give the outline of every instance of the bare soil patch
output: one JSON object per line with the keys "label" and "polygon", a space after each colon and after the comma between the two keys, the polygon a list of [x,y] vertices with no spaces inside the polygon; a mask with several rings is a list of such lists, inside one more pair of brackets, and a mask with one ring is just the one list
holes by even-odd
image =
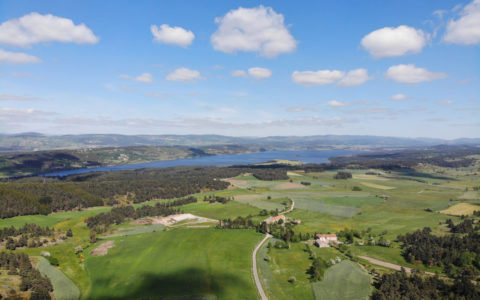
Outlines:
{"label": "bare soil patch", "polygon": [[245,180],[241,180],[229,178],[230,179],[222,179],[227,182],[228,182],[232,185],[241,187],[247,185],[248,182]]}
{"label": "bare soil patch", "polygon": [[280,184],[275,188],[280,189],[294,189],[300,188],[304,187],[300,184],[296,183],[287,182],[285,183]]}
{"label": "bare soil patch", "polygon": [[371,180],[382,181],[386,181],[390,180],[390,179],[383,177],[377,176],[377,175],[359,174],[353,174],[353,178],[355,179],[364,180]]}
{"label": "bare soil patch", "polygon": [[161,224],[167,226],[171,226],[177,223],[188,220],[195,220],[195,222],[189,222],[189,224],[192,223],[205,223],[209,222],[214,223],[218,223],[218,220],[211,219],[202,217],[196,216],[192,214],[175,214],[177,215],[172,215],[164,217],[157,217],[151,218],[152,223],[150,224]]}
{"label": "bare soil patch", "polygon": [[247,195],[240,195],[234,196],[234,200],[248,200],[257,199],[262,197],[262,195],[254,194],[249,194]]}
{"label": "bare soil patch", "polygon": [[114,247],[115,245],[114,241],[108,241],[100,245],[90,252],[90,255],[95,256],[105,256],[108,252],[109,249]]}
{"label": "bare soil patch", "polygon": [[287,176],[298,176],[296,177],[301,176],[303,176],[299,174],[291,171],[287,171]]}

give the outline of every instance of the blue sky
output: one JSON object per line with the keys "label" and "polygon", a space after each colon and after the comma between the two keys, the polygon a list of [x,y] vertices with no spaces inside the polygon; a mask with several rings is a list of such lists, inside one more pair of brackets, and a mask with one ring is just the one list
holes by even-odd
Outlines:
{"label": "blue sky", "polygon": [[215,134],[244,136],[340,134],[451,138],[480,136],[480,1],[271,1],[35,1],[0,1],[0,133],[35,131],[50,134],[109,133],[136,134]]}

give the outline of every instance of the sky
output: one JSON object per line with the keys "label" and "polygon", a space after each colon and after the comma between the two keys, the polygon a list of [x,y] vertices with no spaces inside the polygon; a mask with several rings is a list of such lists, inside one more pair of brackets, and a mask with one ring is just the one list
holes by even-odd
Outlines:
{"label": "sky", "polygon": [[42,1],[0,0],[0,133],[38,132],[48,134],[116,133],[122,134],[217,134],[233,136],[340,135],[366,135],[445,138],[480,137],[480,0],[460,1],[369,1],[152,1]]}

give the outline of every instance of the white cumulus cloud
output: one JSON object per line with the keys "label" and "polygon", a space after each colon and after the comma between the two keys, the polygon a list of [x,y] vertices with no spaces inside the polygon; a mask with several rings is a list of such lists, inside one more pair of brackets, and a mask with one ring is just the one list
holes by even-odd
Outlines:
{"label": "white cumulus cloud", "polygon": [[239,8],[228,12],[225,16],[216,18],[214,22],[218,24],[218,29],[211,37],[211,42],[215,50],[230,53],[234,53],[238,51],[253,52],[257,52],[266,57],[275,57],[283,53],[293,52],[296,48],[297,41],[293,37],[284,23],[284,15],[275,12],[271,7],[265,7],[261,5],[254,8]]}
{"label": "white cumulus cloud", "polygon": [[23,47],[42,42],[71,42],[81,44],[96,44],[100,39],[84,24],[75,25],[72,20],[65,18],[55,16],[50,14],[43,15],[33,12],[17,19],[13,19],[3,22],[0,26],[0,44],[6,44],[14,46],[21,46]]}
{"label": "white cumulus cloud", "polygon": [[448,105],[453,104],[453,101],[446,99],[444,100],[438,101],[439,104]]}
{"label": "white cumulus cloud", "polygon": [[337,107],[347,106],[348,105],[347,103],[335,100],[334,100],[327,102],[327,104],[328,106]]}
{"label": "white cumulus cloud", "polygon": [[446,30],[445,34],[443,38],[446,42],[467,45],[471,45],[480,43],[480,0],[474,0],[463,9],[460,13],[460,17],[456,20],[450,20],[447,24]]}
{"label": "white cumulus cloud", "polygon": [[268,69],[264,68],[256,67],[252,67],[254,68],[249,68],[248,71],[249,76],[255,79],[263,79],[271,77],[272,73],[272,71]]}
{"label": "white cumulus cloud", "polygon": [[392,57],[405,55],[419,53],[426,44],[427,40],[426,34],[422,31],[408,26],[402,25],[395,28],[393,27],[385,27],[374,31],[363,37],[361,44],[373,57],[378,58]]}
{"label": "white cumulus cloud", "polygon": [[390,100],[397,101],[399,101],[404,100],[410,98],[407,95],[403,94],[397,94],[393,95],[391,98],[390,96]]}
{"label": "white cumulus cloud", "polygon": [[195,82],[199,80],[203,80],[204,79],[201,75],[199,71],[193,70],[183,67],[179,68],[178,68],[169,74],[167,75],[166,80],[170,81],[185,82]]}
{"label": "white cumulus cloud", "polygon": [[231,77],[248,77],[248,74],[243,70],[236,70],[232,71],[231,75],[233,76]]}
{"label": "white cumulus cloud", "polygon": [[41,61],[40,59],[34,56],[23,53],[13,52],[6,51],[2,49],[0,49],[0,64],[4,63],[13,64],[19,64],[36,63],[40,63]]}
{"label": "white cumulus cloud", "polygon": [[159,27],[156,25],[151,25],[151,31],[154,37],[154,41],[161,43],[181,46],[184,47],[191,45],[195,37],[192,31],[187,30],[181,27],[171,27],[167,24],[164,24]]}
{"label": "white cumulus cloud", "polygon": [[338,83],[339,86],[349,87],[352,86],[357,86],[362,84],[371,79],[368,74],[367,70],[363,68],[359,68],[361,69],[357,69],[349,71]]}
{"label": "white cumulus cloud", "polygon": [[153,76],[149,73],[144,73],[140,75],[135,77],[130,75],[122,74],[121,73],[120,78],[133,80],[139,82],[145,83],[149,83],[153,82]]}
{"label": "white cumulus cloud", "polygon": [[301,85],[308,86],[323,85],[330,84],[338,80],[343,78],[345,76],[345,72],[336,70],[320,70],[318,71],[294,71],[291,77],[294,82]]}
{"label": "white cumulus cloud", "polygon": [[429,71],[423,68],[419,68],[412,64],[405,65],[404,63],[399,65],[391,66],[386,73],[386,78],[400,83],[411,84],[417,84],[423,82],[433,81],[434,80],[446,78],[447,75],[444,73],[438,73]]}

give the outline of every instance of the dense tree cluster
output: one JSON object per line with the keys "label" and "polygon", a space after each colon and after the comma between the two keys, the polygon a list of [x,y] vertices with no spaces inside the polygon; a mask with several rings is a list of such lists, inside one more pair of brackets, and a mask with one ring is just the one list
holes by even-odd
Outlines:
{"label": "dense tree cluster", "polygon": [[0,229],[0,242],[4,241],[7,237],[16,237],[22,235],[28,235],[29,237],[52,236],[54,236],[55,231],[53,228],[45,227],[38,226],[37,224],[26,224],[19,228],[12,227],[7,227]]}
{"label": "dense tree cluster", "polygon": [[240,217],[238,217],[234,219],[228,219],[220,220],[219,225],[218,223],[217,228],[228,229],[257,229],[258,225],[259,224],[255,224],[252,220],[252,216],[244,217],[238,216]]}
{"label": "dense tree cluster", "polygon": [[270,168],[266,169],[255,169],[252,171],[252,175],[256,178],[260,180],[270,181],[279,180],[285,180],[289,179],[286,169],[282,168]]}
{"label": "dense tree cluster", "polygon": [[17,275],[21,276],[20,291],[32,291],[30,299],[51,299],[49,292],[53,291],[52,285],[49,279],[41,275],[39,271],[33,268],[28,256],[24,253],[4,252],[0,252],[0,269],[8,270],[8,275]]}
{"label": "dense tree cluster", "polygon": [[334,175],[334,179],[348,179],[352,178],[352,174],[349,172],[342,171],[338,171],[336,175]]}
{"label": "dense tree cluster", "polygon": [[15,250],[16,248],[25,247],[33,248],[42,246],[45,240],[41,241],[40,237],[55,237],[55,231],[53,228],[45,227],[41,227],[35,224],[26,224],[22,227],[18,228],[13,227],[13,226],[0,229],[0,242],[5,242],[5,248],[9,250]]}
{"label": "dense tree cluster", "polygon": [[447,227],[451,229],[449,230],[453,233],[469,233],[478,231],[480,228],[478,225],[474,226],[474,220],[472,219],[465,219],[460,223],[456,225],[454,223],[451,219],[447,219],[446,221]]}
{"label": "dense tree cluster", "polygon": [[229,201],[233,201],[233,197],[225,197],[213,195],[208,195],[210,196],[204,196],[203,201],[211,203],[220,203],[225,204]]}
{"label": "dense tree cluster", "polygon": [[411,275],[407,275],[403,269],[401,272],[383,274],[375,284],[376,289],[372,294],[371,299],[376,300],[386,300],[397,299],[401,300],[420,299],[431,300],[444,299],[448,300],[459,299],[479,299],[480,295],[480,291],[478,287],[471,282],[473,278],[468,270],[463,271],[459,276],[455,278],[453,284],[448,283],[436,276],[422,277],[415,273]]}
{"label": "dense tree cluster", "polygon": [[418,230],[413,233],[408,233],[403,236],[398,236],[398,241],[402,242],[403,256],[409,263],[418,260],[428,266],[436,265],[444,267],[447,272],[454,266],[461,267],[472,266],[480,270],[480,235],[476,232],[471,232],[467,235],[463,236],[459,236],[454,234],[442,236],[436,236],[431,234],[431,229],[427,227],[422,230]]}
{"label": "dense tree cluster", "polygon": [[312,264],[308,270],[307,271],[308,274],[310,274],[310,280],[313,281],[321,281],[327,268],[331,266],[331,264],[320,257],[317,257],[313,251],[312,252],[311,246],[307,244],[306,246],[306,250],[309,254],[309,258],[312,260]]}
{"label": "dense tree cluster", "polygon": [[159,202],[152,206],[150,205],[144,205],[136,209],[132,206],[114,207],[110,212],[102,213],[88,218],[84,221],[90,229],[94,229],[98,231],[101,231],[105,229],[110,225],[123,223],[127,219],[135,219],[152,216],[165,216],[178,213],[180,211],[174,207],[176,207],[190,203],[198,202],[195,197],[190,197],[171,201]]}

